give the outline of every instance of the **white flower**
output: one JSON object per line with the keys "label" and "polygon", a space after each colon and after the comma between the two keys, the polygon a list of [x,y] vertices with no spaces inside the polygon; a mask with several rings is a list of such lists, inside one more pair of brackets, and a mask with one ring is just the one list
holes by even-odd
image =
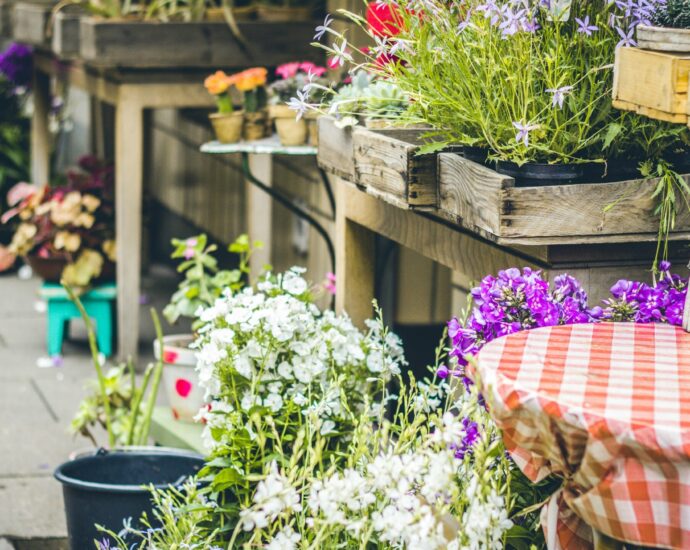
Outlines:
{"label": "white flower", "polygon": [[298,296],[303,294],[308,289],[308,285],[306,281],[301,277],[292,271],[288,271],[283,277],[282,286],[284,290],[293,295]]}
{"label": "white flower", "polygon": [[282,513],[298,512],[302,509],[299,495],[289,482],[278,470],[277,463],[273,461],[270,468],[270,472],[265,479],[258,483],[253,498],[253,505],[249,508],[240,511],[240,521],[244,530],[250,531],[256,528],[264,528],[274,521]]}
{"label": "white flower", "polygon": [[283,400],[281,396],[275,393],[270,393],[264,400],[264,406],[270,408],[272,412],[276,413],[282,408],[283,404]]}
{"label": "white flower", "polygon": [[335,426],[336,426],[335,422],[334,422],[330,420],[326,420],[322,425],[320,431],[321,435],[326,435],[331,433],[335,431]]}
{"label": "white flower", "polygon": [[301,538],[301,536],[288,526],[276,534],[276,535],[265,548],[268,550],[295,550]]}

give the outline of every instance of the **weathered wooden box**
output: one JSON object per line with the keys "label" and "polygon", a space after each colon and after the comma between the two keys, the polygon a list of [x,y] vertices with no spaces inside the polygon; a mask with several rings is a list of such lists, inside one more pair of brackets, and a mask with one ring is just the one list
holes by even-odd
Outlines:
{"label": "weathered wooden box", "polygon": [[688,119],[688,76],[690,72],[690,54],[667,53],[633,48],[622,47],[617,49],[614,69],[613,100],[614,107],[635,112],[655,119],[669,122],[686,123]]}
{"label": "weathered wooden box", "polygon": [[246,46],[236,39],[226,22],[166,22],[107,20],[94,17],[83,17],[80,22],[80,56],[86,62],[95,66],[141,68],[193,68],[224,69],[254,65],[273,66],[298,59],[319,61],[323,57],[323,53],[309,45],[313,37],[314,22],[275,23],[255,21],[242,21],[238,24],[245,41]]}
{"label": "weathered wooden box", "polygon": [[332,118],[324,117],[319,120],[319,163],[322,168],[365,189],[372,195],[379,195],[383,199],[403,207],[433,207],[438,203],[437,184],[437,153],[418,155],[425,129],[397,128],[371,129],[362,127],[346,128],[338,128]]}
{"label": "weathered wooden box", "polygon": [[636,35],[638,47],[649,50],[672,52],[690,52],[690,29],[680,29],[641,25],[636,26]]}
{"label": "weathered wooden box", "polygon": [[13,18],[13,39],[19,42],[35,46],[48,48],[50,46],[49,31],[50,18],[54,4],[52,1],[36,1],[32,2],[17,2],[14,6],[12,20]]}
{"label": "weathered wooden box", "polygon": [[73,59],[79,56],[80,48],[80,19],[85,16],[84,12],[80,9],[76,7],[66,8],[56,13],[53,19],[51,42],[52,51],[59,59]]}
{"label": "weathered wooden box", "polygon": [[[601,241],[637,242],[652,241],[658,237],[659,217],[654,213],[658,200],[651,195],[657,181],[641,179],[608,183],[574,184],[534,187],[516,187],[513,179],[452,153],[440,153],[438,159],[439,205],[437,212],[439,216],[479,233],[501,244],[537,245],[591,243]],[[672,238],[690,238],[690,211],[680,206]]]}

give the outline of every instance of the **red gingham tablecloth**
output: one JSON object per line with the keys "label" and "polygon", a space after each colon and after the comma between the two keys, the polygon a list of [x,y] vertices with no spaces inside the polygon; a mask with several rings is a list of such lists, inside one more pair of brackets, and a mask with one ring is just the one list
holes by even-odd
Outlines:
{"label": "red gingham tablecloth", "polygon": [[478,355],[476,363],[468,372],[475,379],[488,404],[491,415],[502,430],[506,447],[522,471],[535,482],[553,472],[565,477],[565,485],[542,510],[542,521],[550,547],[571,550],[592,547],[592,527],[618,540],[649,546],[690,549],[690,335],[679,328],[664,324],[600,323],[540,328],[517,333],[489,342]]}

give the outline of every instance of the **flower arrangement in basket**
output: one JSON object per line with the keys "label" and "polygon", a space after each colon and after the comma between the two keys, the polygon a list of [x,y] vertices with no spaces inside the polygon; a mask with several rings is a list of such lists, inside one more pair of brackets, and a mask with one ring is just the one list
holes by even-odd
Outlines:
{"label": "flower arrangement in basket", "polygon": [[308,61],[287,63],[277,67],[275,73],[278,79],[268,86],[270,96],[269,103],[269,116],[275,124],[276,131],[283,145],[301,145],[309,141],[312,145],[316,145],[316,113],[312,111],[304,113],[304,117],[295,117],[294,113],[287,104],[290,100],[294,96],[310,83],[316,83],[324,87],[328,87],[328,81],[324,76],[327,69]]}
{"label": "flower arrangement in basket", "polygon": [[[267,136],[267,93],[266,89],[267,69],[260,67],[255,67],[229,76],[221,70],[206,78],[204,84],[208,92],[215,97],[219,112],[209,115],[218,140],[223,143],[236,143],[242,138],[249,140],[260,139]],[[237,111],[233,105],[232,90],[233,86],[241,94],[243,109]]]}
{"label": "flower arrangement in basket", "polygon": [[67,172],[67,184],[53,187],[19,183],[11,189],[8,195],[8,203],[13,207],[2,216],[3,224],[18,218],[19,222],[14,233],[9,249],[12,254],[25,257],[36,273],[46,280],[53,282],[63,281],[70,286],[84,288],[97,279],[114,279],[115,248],[113,166],[90,156],[80,159],[78,168]]}
{"label": "flower arrangement in basket", "polygon": [[[658,200],[660,251],[664,246],[679,210],[688,207],[689,188],[679,174],[688,171],[689,129],[612,109],[613,63],[616,49],[633,45],[636,27],[649,21],[662,2],[633,1],[627,4],[601,1],[548,2],[507,0],[498,1],[468,0],[458,3],[429,0],[422,1],[383,1],[369,4],[366,17],[350,12],[341,12],[368,36],[368,46],[358,48],[349,43],[347,34],[334,29],[329,16],[318,29],[316,37],[336,65],[347,66],[352,74],[363,69],[374,78],[396,86],[409,99],[408,108],[395,114],[401,123],[422,123],[432,128],[420,153],[437,151],[447,146],[464,146],[465,156],[515,178],[517,185],[554,185],[605,182],[639,178],[658,178],[649,193]],[[292,104],[298,112],[325,107],[309,97],[312,86],[306,86]]]}

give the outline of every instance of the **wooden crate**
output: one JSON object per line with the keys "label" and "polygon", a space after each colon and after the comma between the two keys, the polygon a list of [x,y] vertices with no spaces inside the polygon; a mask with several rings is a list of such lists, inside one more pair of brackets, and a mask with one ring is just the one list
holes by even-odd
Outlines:
{"label": "wooden crate", "polygon": [[50,1],[41,2],[37,1],[33,2],[18,2],[14,5],[13,16],[13,39],[19,42],[40,47],[50,47],[50,41],[48,32],[51,14],[54,2]]}
{"label": "wooden crate", "polygon": [[67,8],[62,10],[56,14],[53,21],[51,41],[51,49],[59,59],[73,59],[78,57],[80,49],[80,19],[85,15],[78,7],[72,7],[72,9]]}
{"label": "wooden crate", "polygon": [[669,122],[686,123],[688,119],[688,75],[690,71],[690,55],[668,53],[623,47],[616,50],[613,90],[613,104],[616,108],[632,111],[655,119]]}
{"label": "wooden crate", "polygon": [[172,22],[108,20],[85,16],[80,22],[80,55],[84,61],[95,66],[133,68],[190,68],[225,69],[258,65],[271,67],[297,59],[321,61],[324,53],[310,45],[313,38],[314,22],[274,23],[254,21],[244,21],[237,23],[246,43],[246,47],[236,40],[226,22]]}
{"label": "wooden crate", "polygon": [[659,27],[643,25],[636,26],[636,35],[638,47],[643,49],[668,52],[686,53],[690,52],[690,30]]}
{"label": "wooden crate", "polygon": [[435,207],[438,201],[437,184],[437,153],[418,155],[419,147],[423,143],[422,136],[429,130],[414,128],[390,128],[374,129],[359,127],[338,129],[333,119],[325,117],[319,121],[319,163],[324,169],[360,186],[372,195],[376,195],[389,202],[405,208],[412,207]]}
{"label": "wooden crate", "polygon": [[[659,219],[654,213],[657,202],[651,195],[657,180],[634,180],[610,183],[574,184],[537,187],[516,187],[513,179],[452,153],[441,153],[438,158],[439,190],[439,216],[465,227],[501,244],[543,245],[548,244],[570,244],[604,242],[637,242],[652,241],[657,238]],[[690,212],[680,207],[672,237],[678,239],[690,239]]]}

